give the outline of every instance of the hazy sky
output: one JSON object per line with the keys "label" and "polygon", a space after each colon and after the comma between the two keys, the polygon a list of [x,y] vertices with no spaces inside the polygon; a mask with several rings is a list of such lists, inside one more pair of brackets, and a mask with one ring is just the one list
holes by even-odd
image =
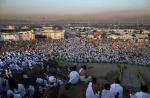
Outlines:
{"label": "hazy sky", "polygon": [[150,16],[150,0],[0,0],[0,19],[25,19],[86,19],[102,19],[100,20],[122,17],[145,17]]}

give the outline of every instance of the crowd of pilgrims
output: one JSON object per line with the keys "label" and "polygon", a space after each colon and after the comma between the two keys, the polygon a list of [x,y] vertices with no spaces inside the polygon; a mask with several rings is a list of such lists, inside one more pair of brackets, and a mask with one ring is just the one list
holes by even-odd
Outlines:
{"label": "crowd of pilgrims", "polygon": [[[104,61],[121,61],[120,56],[123,56],[125,59],[122,60],[129,60],[128,55],[123,53],[129,50],[125,48],[124,49],[126,50],[121,50],[121,51],[125,51],[120,54],[120,50],[121,49],[116,49],[110,46],[97,46],[91,42],[90,42],[86,39],[81,39],[77,37],[78,38],[72,38],[66,39],[61,42],[56,42],[52,43],[46,42],[28,42],[24,44],[22,42],[22,45],[18,42],[14,42],[16,45],[21,45],[21,46],[13,46],[16,47],[16,52],[15,50],[6,52],[2,52],[0,56],[0,98],[51,98],[47,93],[49,92],[50,88],[57,88],[64,85],[66,90],[70,88],[73,85],[75,85],[81,82],[87,84],[86,92],[85,97],[88,98],[123,98],[123,86],[121,85],[119,80],[117,78],[112,84],[108,83],[104,85],[103,89],[100,88],[98,84],[99,84],[94,77],[90,75],[85,65],[81,66],[80,70],[78,71],[76,70],[76,66],[72,66],[68,67],[67,72],[63,74],[61,66],[56,66],[55,71],[51,71],[51,65],[48,64],[49,59],[54,58],[59,58],[59,57],[63,58],[68,61],[81,61],[86,62],[90,61],[94,58],[97,62]],[[141,91],[135,92],[137,93],[130,94],[130,98],[150,98],[150,96],[147,92],[148,90],[146,86],[141,86]],[[150,53],[146,53],[148,54],[141,54],[142,58],[140,57],[134,58],[130,58],[130,60],[136,62],[134,63],[150,64],[150,59],[148,59]],[[49,73],[35,73],[34,75],[30,75],[24,70],[34,71],[37,66],[40,70],[43,70]],[[8,47],[4,45],[6,49],[10,47],[12,49],[13,45],[9,46],[11,42],[7,42],[9,43]],[[21,74],[21,78],[16,74],[14,74],[18,72],[22,73]],[[62,75],[62,77],[58,77],[57,74],[59,71]],[[24,50],[26,47],[29,51]],[[25,45],[29,45],[27,48]],[[18,48],[21,47],[23,47],[23,49]],[[42,43],[40,44],[38,46],[38,43]],[[46,54],[44,53],[47,52]]]}
{"label": "crowd of pilgrims", "polygon": [[[61,42],[54,45],[55,44],[49,44],[49,54],[53,56],[50,57],[57,59],[59,59],[72,62],[82,62],[87,63],[91,62],[98,63],[104,62],[119,63],[140,64],[138,65],[149,65],[150,63],[150,49],[149,47],[141,43],[138,43],[134,41],[114,41],[114,42],[110,40],[111,41],[95,42],[94,42],[86,38],[82,38],[77,37],[73,38],[70,38],[66,39]],[[150,43],[146,42],[148,46],[149,44],[150,46]],[[138,45],[142,44],[141,46]]]}
{"label": "crowd of pilgrims", "polygon": [[[23,71],[22,78],[21,78],[16,82],[17,77],[14,78],[13,74],[11,73],[15,70],[23,70],[24,67],[25,66],[20,66],[23,68],[21,69],[12,69],[5,65],[0,68],[3,70],[0,74],[0,98],[54,98],[54,97],[51,96],[56,92],[50,93],[51,88],[59,88],[62,86],[64,86],[65,90],[68,90],[72,87],[70,86],[75,86],[79,83],[82,82],[86,84],[85,97],[88,98],[124,98],[123,93],[123,86],[121,85],[119,80],[117,78],[112,84],[108,83],[105,83],[104,87],[102,88],[94,77],[90,75],[86,66],[86,65],[81,66],[81,67],[78,72],[76,69],[76,66],[73,66],[69,68],[67,77],[59,78],[57,78],[56,73],[52,72],[50,73],[52,74],[45,74],[42,76],[43,73],[38,74],[38,76],[37,77],[29,76]],[[140,91],[133,93],[133,91],[130,95],[129,94],[130,98],[150,98],[150,94],[147,93],[148,89],[146,86],[141,86],[141,91]],[[63,96],[60,95],[56,95],[55,98],[56,98],[58,96],[58,98],[71,98],[66,95],[64,96],[62,93]],[[56,69],[57,71],[61,71],[61,67],[58,66]],[[31,66],[28,65],[26,66],[30,68],[35,66]],[[47,66],[44,70],[48,70]],[[28,82],[28,83],[25,82],[29,81]]]}
{"label": "crowd of pilgrims", "polygon": [[125,41],[121,40],[114,40],[116,41],[111,40],[97,41],[92,41],[86,38],[74,37],[72,38],[68,38],[63,40],[57,41],[42,40],[38,41],[28,42],[30,41],[16,42],[11,42],[5,43],[0,46],[1,52],[6,51],[13,51],[18,49],[18,46],[24,49],[32,50],[32,49],[36,50],[40,48],[40,50],[49,54],[51,59],[63,60],[66,61],[72,62],[91,63],[101,63],[105,62],[116,63],[123,63],[145,65],[149,65],[150,63],[150,41],[141,43],[134,40],[129,40]]}

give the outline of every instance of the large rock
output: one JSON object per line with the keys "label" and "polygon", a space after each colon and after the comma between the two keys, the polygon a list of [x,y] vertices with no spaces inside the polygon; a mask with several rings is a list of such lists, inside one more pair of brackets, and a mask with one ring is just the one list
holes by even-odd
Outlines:
{"label": "large rock", "polygon": [[59,91],[58,96],[57,98],[85,98],[85,94],[87,85],[84,83],[79,83],[75,85],[71,85],[69,89],[65,89],[65,85],[61,86]]}

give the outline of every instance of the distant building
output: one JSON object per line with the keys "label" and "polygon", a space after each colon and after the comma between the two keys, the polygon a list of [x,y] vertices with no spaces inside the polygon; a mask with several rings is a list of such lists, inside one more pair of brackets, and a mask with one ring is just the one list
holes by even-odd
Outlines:
{"label": "distant building", "polygon": [[146,30],[142,30],[144,31],[141,33],[146,34],[150,34],[150,31]]}
{"label": "distant building", "polygon": [[65,30],[53,29],[53,27],[42,27],[42,35],[46,36],[47,38],[54,39],[54,40],[57,39],[57,40],[60,39],[64,39],[64,34]]}
{"label": "distant building", "polygon": [[13,41],[22,40],[34,40],[35,38],[33,33],[31,32],[33,31],[19,31],[21,32],[13,33],[0,33],[0,40],[2,41],[15,40]]}
{"label": "distant building", "polygon": [[11,25],[9,25],[4,28],[2,29],[9,30],[15,30],[15,26]]}
{"label": "distant building", "polygon": [[91,34],[90,33],[87,37],[87,38],[94,39],[93,35]]}
{"label": "distant building", "polygon": [[34,40],[35,39],[35,35],[34,35],[32,30],[30,31],[22,31],[18,32],[19,39],[22,40]]}
{"label": "distant building", "polygon": [[118,39],[120,37],[118,35],[110,34],[106,35],[106,38],[111,39]]}
{"label": "distant building", "polygon": [[35,38],[34,33],[33,35],[33,30],[29,30],[29,28],[28,27],[24,27],[18,30],[16,30],[14,26],[6,26],[6,27],[1,29],[0,36],[0,41],[6,41],[11,40],[15,41],[20,40],[34,40]]}
{"label": "distant building", "polygon": [[123,34],[125,35],[121,35],[117,38],[126,40],[129,39],[133,39],[133,36],[128,34]]}
{"label": "distant building", "polygon": [[0,41],[6,41],[11,40],[15,41],[19,40],[19,38],[18,34],[12,33],[0,33]]}
{"label": "distant building", "polygon": [[64,39],[64,32],[66,31],[62,30],[58,31],[60,30],[58,30],[56,31],[51,32],[51,39]]}
{"label": "distant building", "polygon": [[135,34],[136,39],[144,39],[148,37],[148,34]]}

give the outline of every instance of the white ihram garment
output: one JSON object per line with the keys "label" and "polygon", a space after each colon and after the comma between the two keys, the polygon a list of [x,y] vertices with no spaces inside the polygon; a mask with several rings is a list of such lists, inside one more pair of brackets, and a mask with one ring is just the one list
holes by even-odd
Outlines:
{"label": "white ihram garment", "polygon": [[79,74],[77,71],[71,71],[69,75],[69,83],[74,84],[78,83],[79,81],[79,77],[80,79]]}
{"label": "white ihram garment", "polygon": [[110,90],[108,90],[104,89],[103,91],[102,89],[102,94],[101,98],[113,98],[113,96],[110,92]]}
{"label": "white ihram garment", "polygon": [[150,98],[150,94],[142,92],[138,92],[134,94],[135,95],[130,94],[130,98]]}
{"label": "white ihram garment", "polygon": [[122,98],[123,98],[123,89],[121,85],[119,84],[113,83],[111,86],[111,87],[110,91],[113,96],[115,97],[116,94],[119,93],[119,97]]}
{"label": "white ihram garment", "polygon": [[99,94],[94,94],[94,92],[92,87],[92,83],[91,81],[88,85],[88,87],[86,91],[86,98],[100,98],[100,92],[97,93]]}

